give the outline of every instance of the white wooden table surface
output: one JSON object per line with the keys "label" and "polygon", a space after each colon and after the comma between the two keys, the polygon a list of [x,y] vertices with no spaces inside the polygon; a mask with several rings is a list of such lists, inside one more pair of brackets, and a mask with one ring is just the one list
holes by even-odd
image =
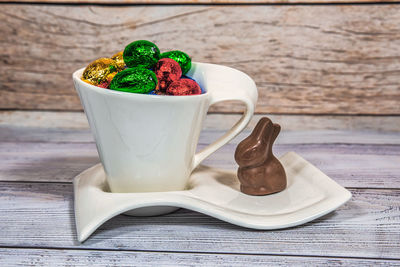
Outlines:
{"label": "white wooden table surface", "polygon": [[[229,266],[302,265],[358,265],[363,266],[400,265],[400,135],[396,126],[388,126],[386,131],[380,132],[369,129],[358,129],[356,119],[339,118],[346,127],[331,129],[328,121],[319,121],[317,127],[302,121],[301,116],[296,118],[274,117],[286,129],[278,138],[274,153],[281,155],[288,151],[295,151],[352,192],[353,198],[338,210],[307,224],[289,229],[270,231],[249,230],[191,211],[182,209],[172,214],[156,217],[130,217],[122,215],[115,217],[102,226],[83,244],[77,241],[74,221],[72,180],[74,176],[99,161],[94,143],[82,113],[16,112],[0,114],[0,266],[72,265],[83,266],[93,265],[116,266],[128,265],[213,266],[218,264]],[[237,143],[247,135],[247,131],[207,159],[204,164],[230,169],[237,168],[232,156]],[[199,148],[203,147],[222,133],[233,119],[229,117],[222,125],[218,114],[208,121],[200,139]],[[371,117],[371,125],[379,123],[379,119]]]}

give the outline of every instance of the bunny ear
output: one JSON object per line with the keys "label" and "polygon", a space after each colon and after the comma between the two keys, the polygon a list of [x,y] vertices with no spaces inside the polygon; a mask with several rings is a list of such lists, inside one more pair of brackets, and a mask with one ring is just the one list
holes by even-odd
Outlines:
{"label": "bunny ear", "polygon": [[252,138],[256,138],[257,140],[261,140],[268,132],[269,125],[273,123],[272,122],[269,118],[265,117],[261,118],[255,127],[251,134]]}
{"label": "bunny ear", "polygon": [[269,122],[271,123],[268,123],[263,132],[263,143],[265,143],[268,147],[268,149],[272,149],[272,146],[279,133],[281,128],[279,124],[272,123],[272,121]]}
{"label": "bunny ear", "polygon": [[266,125],[270,123],[269,119],[265,117],[265,118],[260,119],[250,135],[239,143],[235,151],[235,160],[237,157],[236,161],[240,160],[241,155],[245,154],[247,151],[253,148],[258,145],[260,140],[262,140],[265,131]]}
{"label": "bunny ear", "polygon": [[279,133],[280,133],[281,127],[279,124],[274,123],[273,126],[273,133],[271,139],[272,144],[276,139]]}

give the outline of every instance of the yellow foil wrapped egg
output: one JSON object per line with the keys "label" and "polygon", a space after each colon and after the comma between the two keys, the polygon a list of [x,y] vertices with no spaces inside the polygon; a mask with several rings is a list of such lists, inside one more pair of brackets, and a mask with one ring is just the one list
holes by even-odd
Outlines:
{"label": "yellow foil wrapped egg", "polygon": [[121,71],[125,69],[126,67],[126,65],[123,58],[123,51],[121,51],[117,53],[112,56],[111,59],[113,59],[116,63],[118,71]]}
{"label": "yellow foil wrapped egg", "polygon": [[85,69],[82,75],[82,80],[86,82],[94,85],[98,85],[111,82],[112,79],[118,71],[117,63],[112,59],[110,58],[100,58],[90,63]]}

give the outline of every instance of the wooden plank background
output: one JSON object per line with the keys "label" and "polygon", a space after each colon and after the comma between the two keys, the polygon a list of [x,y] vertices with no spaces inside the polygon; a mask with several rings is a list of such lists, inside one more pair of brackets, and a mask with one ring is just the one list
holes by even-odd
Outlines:
{"label": "wooden plank background", "polygon": [[[2,4],[0,11],[0,66],[2,73],[0,77],[0,109],[23,110],[81,110],[81,106],[72,84],[71,73],[99,57],[109,56],[120,50],[128,43],[137,39],[148,39],[157,43],[162,50],[180,49],[189,53],[195,61],[223,64],[242,70],[255,79],[259,89],[258,113],[309,114],[351,114],[400,115],[400,84],[398,79],[400,72],[400,4],[372,5],[280,5],[276,6],[264,5],[125,5],[121,6],[22,4]],[[238,112],[243,108],[236,102],[216,106],[211,111],[227,113]]]}
{"label": "wooden plank background", "polygon": [[[120,215],[105,224],[85,243],[79,244],[76,240],[73,219],[73,196],[71,178],[77,173],[98,161],[93,141],[82,142],[78,135],[69,135],[67,131],[78,132],[72,120],[64,120],[64,126],[53,128],[58,130],[58,138],[54,139],[50,130],[47,136],[44,130],[52,129],[47,127],[40,128],[40,120],[32,121],[26,120],[26,125],[20,121],[18,127],[31,134],[21,138],[17,131],[10,135],[0,135],[0,151],[4,152],[0,159],[0,229],[3,233],[0,242],[4,259],[8,262],[20,251],[20,260],[29,260],[51,264],[52,260],[47,257],[54,255],[54,261],[63,261],[72,255],[83,261],[90,260],[93,254],[102,255],[99,261],[107,263],[106,253],[112,260],[117,254],[155,262],[165,257],[173,261],[185,261],[201,259],[211,262],[236,260],[251,263],[258,260],[265,264],[269,259],[288,264],[305,260],[311,264],[319,264],[328,259],[340,263],[351,263],[378,264],[399,264],[392,259],[398,259],[398,243],[394,242],[400,236],[399,211],[398,205],[400,198],[398,177],[400,162],[398,133],[380,135],[375,132],[355,132],[340,143],[330,137],[342,135],[335,129],[332,134],[312,130],[305,133],[313,142],[303,146],[299,131],[287,132],[279,138],[276,148],[277,154],[292,150],[299,152],[341,184],[349,188],[353,195],[352,200],[335,212],[308,224],[283,231],[259,231],[244,229],[192,211],[182,210],[166,216],[135,218]],[[232,155],[237,139],[231,144],[216,152],[206,164],[232,169],[236,167],[228,155]],[[225,129],[214,127],[212,122],[200,139],[201,146],[209,143]]]}
{"label": "wooden plank background", "polygon": [[[277,155],[282,155],[289,151],[295,151],[342,185],[351,188],[400,188],[400,139],[399,130],[382,132],[356,128],[352,130],[358,135],[349,134],[347,125],[325,117],[320,118],[314,128],[304,127],[311,121],[298,119],[298,123],[292,123],[296,120],[285,120],[286,116],[273,116],[272,119],[282,125],[283,130],[276,142],[274,150]],[[73,177],[88,168],[99,162],[97,151],[87,123],[83,113],[67,113],[31,112],[30,116],[25,112],[10,112],[8,116],[0,113],[0,171],[0,181],[23,181],[30,177],[29,181],[42,182],[71,182]],[[208,116],[205,127],[200,136],[199,145],[199,150],[219,137],[238,119],[239,115],[223,115],[215,114]],[[238,167],[233,158],[236,145],[250,133],[248,129],[208,158],[203,164],[226,169],[234,169]],[[250,124],[250,128],[262,117],[257,115]],[[342,125],[343,128],[334,128],[334,125]],[[221,124],[222,119],[226,122]]]}
{"label": "wooden plank background", "polygon": [[337,258],[326,258],[304,257],[292,256],[254,255],[216,254],[208,253],[190,253],[144,252],[122,251],[102,251],[100,255],[99,250],[79,250],[57,249],[35,249],[23,248],[17,249],[0,249],[0,261],[6,266],[49,266],[53,267],[60,264],[68,262],[68,266],[128,266],[132,266],[133,263],[138,266],[151,266],[156,263],[159,266],[171,266],[171,262],[175,266],[227,266],[231,267],[240,266],[264,266],[268,265],[279,266],[296,266],[300,265],[307,266],[394,266],[399,262],[395,260],[375,259]]}
{"label": "wooden plank background", "polygon": [[[321,119],[321,129],[306,130],[301,123],[293,125],[292,131],[284,131],[278,138],[275,152],[279,154],[292,150],[299,153],[352,192],[353,198],[338,210],[307,224],[282,231],[259,231],[238,227],[192,211],[181,210],[165,216],[136,218],[120,215],[105,223],[82,245],[77,240],[74,226],[72,178],[81,171],[99,161],[95,147],[82,113],[38,112],[7,112],[10,114],[0,113],[0,208],[0,260],[4,266],[23,265],[53,265],[61,262],[70,265],[124,265],[131,261],[138,263],[171,263],[175,266],[223,265],[227,266],[258,265],[335,265],[399,265],[399,260],[400,214],[399,203],[400,199],[399,166],[400,140],[398,131],[382,133],[374,131],[346,131],[342,129],[324,129],[331,119]],[[217,151],[205,164],[232,169],[237,167],[233,161],[233,151],[242,134],[230,144]],[[218,124],[221,114],[210,116],[200,140],[201,147],[209,143],[226,130],[224,125]],[[223,115],[228,118],[235,115]]]}
{"label": "wooden plank background", "polygon": [[119,250],[166,252],[204,253],[295,256],[336,257],[374,259],[400,259],[398,255],[400,231],[400,210],[398,204],[400,200],[400,189],[350,189],[353,195],[352,200],[334,212],[301,226],[278,231],[260,231],[239,227],[193,211],[183,210],[164,216],[152,217],[133,217],[120,215],[103,224],[87,241],[81,244],[77,241],[74,226],[73,203],[73,189],[71,183],[0,182],[0,189],[0,228],[2,232],[0,247],[39,248],[93,249],[114,251]]}
{"label": "wooden plank background", "polygon": [[[287,135],[278,142],[274,150],[276,155],[280,156],[289,151],[294,151],[299,154],[329,176],[333,178],[342,185],[347,187],[368,188],[400,188],[399,174],[400,170],[400,145],[390,144],[354,144],[349,140],[340,144],[336,143],[328,143],[318,139],[321,134],[329,134],[329,132],[307,132],[308,136],[315,139],[314,143],[292,143],[289,139],[301,139],[299,134]],[[46,182],[50,181],[65,182],[72,182],[72,178],[100,161],[94,143],[70,142],[52,142],[46,139],[40,142],[34,141],[0,143],[0,181],[24,181],[28,176],[30,181]],[[203,164],[225,169],[237,169],[233,156],[238,140],[232,144],[226,145],[206,160]],[[202,135],[198,148],[204,148],[211,140],[215,140],[217,136],[221,136],[223,132],[219,131],[212,134]],[[359,135],[356,137],[364,141],[369,139],[369,135]],[[62,135],[61,129],[57,134]],[[239,141],[245,136],[241,135]],[[30,129],[34,133],[36,129]],[[386,138],[382,135],[381,139]]]}

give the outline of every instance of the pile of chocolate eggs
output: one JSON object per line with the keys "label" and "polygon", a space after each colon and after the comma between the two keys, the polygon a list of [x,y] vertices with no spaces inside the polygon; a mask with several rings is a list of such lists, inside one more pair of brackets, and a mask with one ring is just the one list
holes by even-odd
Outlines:
{"label": "pile of chocolate eggs", "polygon": [[184,52],[177,50],[161,53],[159,49],[154,43],[144,40],[139,40],[133,42],[126,46],[124,50],[114,55],[110,58],[100,58],[90,63],[85,69],[82,75],[82,80],[88,83],[96,86],[113,90],[134,93],[164,95],[198,95],[202,93],[200,86],[191,78],[184,76],[191,69],[191,58]]}

